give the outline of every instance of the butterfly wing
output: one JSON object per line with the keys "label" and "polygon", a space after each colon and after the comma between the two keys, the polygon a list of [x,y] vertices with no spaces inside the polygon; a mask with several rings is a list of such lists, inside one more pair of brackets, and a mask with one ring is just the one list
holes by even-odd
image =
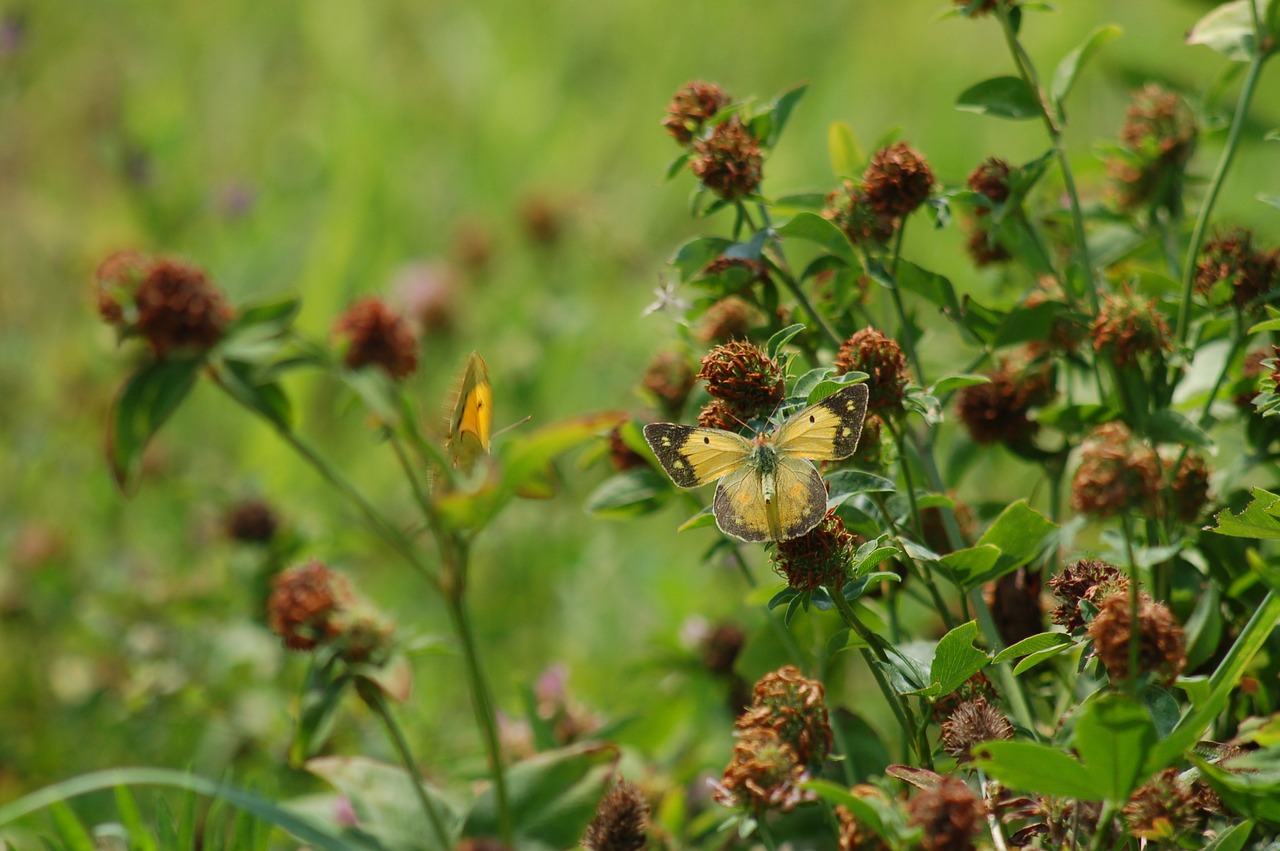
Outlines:
{"label": "butterfly wing", "polygon": [[489,452],[492,429],[492,414],[493,394],[485,361],[478,353],[473,352],[468,359],[457,392],[449,422],[446,447],[452,457],[455,468],[470,471],[480,457]]}
{"label": "butterfly wing", "polygon": [[746,542],[760,542],[795,538],[809,531],[820,522],[826,511],[827,493],[819,472],[811,462],[802,459],[780,457],[772,474],[764,473],[752,466],[746,466],[725,476],[718,485],[713,503],[713,510],[718,526],[725,534]]}
{"label": "butterfly wing", "polygon": [[846,458],[856,450],[867,408],[868,388],[864,383],[846,386],[796,414],[785,422],[774,435],[773,441],[780,455],[785,458],[802,458],[827,461]]}
{"label": "butterfly wing", "polygon": [[677,486],[688,488],[697,487],[717,480],[735,470],[745,466],[752,450],[752,443],[740,436],[727,431],[668,423],[653,423],[645,426],[643,432],[647,442],[663,468]]}

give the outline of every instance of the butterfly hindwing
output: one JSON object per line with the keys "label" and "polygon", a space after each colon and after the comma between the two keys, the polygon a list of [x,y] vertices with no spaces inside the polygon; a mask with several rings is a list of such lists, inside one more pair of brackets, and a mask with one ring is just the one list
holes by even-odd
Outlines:
{"label": "butterfly hindwing", "polygon": [[826,514],[828,494],[823,479],[814,464],[804,459],[783,457],[779,459],[775,472],[776,510],[775,540],[788,540],[807,533],[817,525]]}
{"label": "butterfly hindwing", "polygon": [[846,386],[796,414],[782,425],[773,439],[780,455],[790,458],[802,458],[820,461],[840,460],[853,454],[857,447],[867,409],[868,389],[864,383]]}
{"label": "butterfly hindwing", "polygon": [[727,431],[668,423],[651,423],[643,428],[645,439],[666,472],[679,487],[690,488],[704,485],[717,480],[745,464],[753,446],[745,438]]}
{"label": "butterfly hindwing", "polygon": [[826,511],[827,493],[822,479],[814,464],[801,459],[781,458],[771,474],[748,465],[725,476],[718,485],[713,502],[713,511],[719,528],[727,535],[748,542],[787,540],[803,535],[820,522]]}
{"label": "butterfly hindwing", "polygon": [[478,353],[473,352],[468,359],[449,418],[446,444],[455,468],[467,471],[473,468],[479,458],[490,451],[493,413],[493,393],[485,361]]}

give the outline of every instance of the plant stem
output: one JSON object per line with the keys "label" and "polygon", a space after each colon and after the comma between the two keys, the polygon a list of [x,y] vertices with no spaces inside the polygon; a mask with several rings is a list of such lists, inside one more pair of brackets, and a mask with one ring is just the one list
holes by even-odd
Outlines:
{"label": "plant stem", "polygon": [[1100,851],[1104,847],[1103,842],[1105,836],[1109,831],[1116,809],[1112,802],[1106,801],[1103,805],[1099,819],[1097,823],[1093,837],[1089,847],[1089,851]]}
{"label": "plant stem", "polygon": [[896,231],[889,267],[889,272],[894,281],[890,292],[900,327],[900,336],[918,383],[922,385],[927,384],[923,368],[914,343],[896,275],[905,231],[905,220]]}
{"label": "plant stem", "polygon": [[757,831],[763,845],[770,851],[778,851],[779,846],[769,827],[767,825],[767,812],[763,810],[757,810],[755,816]]}
{"label": "plant stem", "polygon": [[453,846],[442,817],[425,791],[425,782],[413,757],[403,733],[390,708],[382,691],[377,686],[362,680],[357,680],[357,691],[364,702],[379,717],[386,729],[390,739],[408,773],[419,803],[432,827],[441,848],[447,849]]}
{"label": "plant stem", "polygon": [[904,489],[907,495],[913,530],[923,539],[923,524],[917,502],[913,480],[910,469],[910,464],[903,435],[891,417],[886,417],[881,420],[890,431],[897,449],[899,458],[899,465],[904,481]]}
{"label": "plant stem", "polygon": [[1140,597],[1140,577],[1132,543],[1132,531],[1128,516],[1122,515],[1122,529],[1129,566],[1129,618],[1130,624],[1128,672],[1128,689],[1136,696],[1137,689],[1141,640],[1141,624],[1139,619]]}
{"label": "plant stem", "polygon": [[998,851],[1008,851],[999,821],[991,804],[990,792],[987,781],[983,772],[979,771],[978,778],[983,797],[988,803],[986,816],[994,847]]}
{"label": "plant stem", "polygon": [[928,590],[938,612],[948,630],[954,627],[955,623],[952,615],[933,579],[931,572],[926,564],[917,563],[909,554],[896,524],[893,519],[883,498],[879,494],[872,497],[880,509],[883,518],[901,552],[901,556],[920,578]]}
{"label": "plant stem", "polygon": [[791,272],[789,263],[786,258],[781,240],[773,229],[768,210],[764,204],[759,204],[758,208],[762,218],[763,225],[769,232],[771,245],[776,256],[774,267],[783,282],[807,313],[811,316],[831,345],[838,349],[843,341],[839,335],[829,323],[824,315],[819,312],[808,298]]}

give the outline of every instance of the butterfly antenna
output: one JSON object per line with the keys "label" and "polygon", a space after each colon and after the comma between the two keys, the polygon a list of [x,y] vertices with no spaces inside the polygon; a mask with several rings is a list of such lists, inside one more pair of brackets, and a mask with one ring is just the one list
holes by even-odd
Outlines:
{"label": "butterfly antenna", "polygon": [[533,418],[530,414],[522,419],[506,426],[492,434],[492,438],[495,438],[503,434],[527,423]]}

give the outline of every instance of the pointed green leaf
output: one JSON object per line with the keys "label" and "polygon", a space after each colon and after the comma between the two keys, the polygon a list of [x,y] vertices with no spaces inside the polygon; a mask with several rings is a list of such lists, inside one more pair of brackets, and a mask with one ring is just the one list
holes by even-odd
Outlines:
{"label": "pointed green leaf", "polygon": [[983,81],[963,91],[956,101],[956,109],[1013,120],[1024,120],[1037,118],[1042,114],[1040,102],[1035,94],[1021,78],[1012,76],[1002,76]]}
{"label": "pointed green leaf", "polygon": [[989,742],[974,748],[975,759],[974,766],[1013,790],[1038,793],[1046,796],[1091,801],[1099,800],[1098,790],[1088,771],[1077,761],[1058,749],[1038,743],[1011,740]]}
{"label": "pointed green leaf", "polygon": [[777,233],[785,238],[798,239],[813,243],[850,265],[857,265],[856,256],[847,236],[833,223],[820,215],[810,212],[802,212],[797,214],[784,224],[776,228]]}
{"label": "pointed green leaf", "polygon": [[1061,104],[1069,93],[1080,71],[1095,52],[1103,46],[1119,37],[1124,31],[1117,25],[1106,25],[1094,30],[1086,40],[1066,55],[1056,68],[1051,85],[1051,96],[1054,102]]}
{"label": "pointed green leaf", "polygon": [[1089,705],[1077,721],[1073,735],[1073,744],[1095,784],[1098,793],[1106,800],[1119,803],[1127,801],[1129,796],[1146,777],[1143,771],[1144,759],[1158,738],[1151,719],[1143,705],[1128,695],[1112,694],[1103,696]]}
{"label": "pointed green leaf", "polygon": [[990,658],[986,652],[974,646],[979,630],[976,620],[954,627],[939,640],[930,671],[930,680],[939,686],[939,694],[949,694],[990,662]]}
{"label": "pointed green leaf", "polygon": [[993,661],[997,664],[1053,648],[1058,648],[1072,644],[1072,639],[1066,633],[1058,632],[1046,632],[1031,636],[1003,649]]}
{"label": "pointed green leaf", "polygon": [[[1204,45],[1234,61],[1250,62],[1256,54],[1258,47],[1248,0],[1236,0],[1216,7],[1194,24],[1186,38],[1187,43],[1193,45]],[[1265,0],[1254,0],[1260,18],[1266,22]]]}
{"label": "pointed green leaf", "polygon": [[664,476],[649,468],[620,472],[602,481],[585,500],[584,508],[589,512],[600,516],[619,519],[637,516],[651,512],[662,504],[671,495],[671,488]]}
{"label": "pointed green leaf", "polygon": [[144,365],[128,379],[114,402],[109,422],[108,457],[117,485],[126,492],[132,489],[141,468],[142,456],[151,439],[189,394],[204,363],[202,359],[174,359],[157,361]]}
{"label": "pointed green leaf", "polygon": [[1229,536],[1270,540],[1280,539],[1280,496],[1260,488],[1254,488],[1252,492],[1253,500],[1238,514],[1234,514],[1226,508],[1215,517],[1217,525],[1210,527],[1210,531]]}
{"label": "pointed green leaf", "polygon": [[833,121],[828,128],[828,150],[832,171],[838,177],[852,177],[860,172],[863,164],[867,160],[865,152],[861,147],[852,126],[843,121]]}

